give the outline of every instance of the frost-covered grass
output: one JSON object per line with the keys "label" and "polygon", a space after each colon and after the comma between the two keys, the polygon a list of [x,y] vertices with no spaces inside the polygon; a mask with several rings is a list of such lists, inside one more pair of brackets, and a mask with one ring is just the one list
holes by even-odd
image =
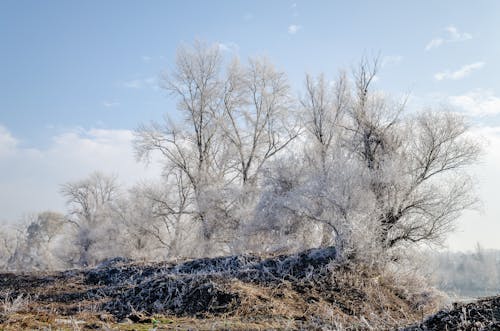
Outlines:
{"label": "frost-covered grass", "polygon": [[23,298],[31,296],[32,300],[23,310],[10,315],[2,327],[23,328],[20,323],[31,321],[30,328],[39,329],[50,326],[63,329],[72,327],[128,330],[171,329],[177,327],[187,329],[230,329],[235,330],[280,329],[328,330],[335,329],[389,329],[418,322],[426,315],[439,309],[439,296],[422,286],[409,286],[401,275],[365,266],[337,262],[335,248],[311,249],[298,254],[262,257],[257,255],[237,255],[224,257],[197,259],[175,264],[167,263],[135,263],[120,259],[110,260],[95,268],[54,273],[0,274],[0,288]]}

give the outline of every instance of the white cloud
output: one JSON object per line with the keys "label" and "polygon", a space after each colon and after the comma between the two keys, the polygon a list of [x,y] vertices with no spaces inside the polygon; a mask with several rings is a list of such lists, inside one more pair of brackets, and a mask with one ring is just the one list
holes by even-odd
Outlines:
{"label": "white cloud", "polygon": [[474,71],[478,70],[484,67],[485,63],[483,62],[476,62],[471,64],[470,64],[462,66],[462,67],[455,71],[451,71],[447,70],[442,72],[439,72],[434,75],[434,78],[439,81],[446,79],[456,80],[461,79],[467,76]]}
{"label": "white cloud", "polygon": [[123,87],[134,89],[141,89],[149,87],[156,88],[157,88],[157,79],[154,77],[145,77],[147,78],[136,79],[124,82],[122,84]]}
{"label": "white cloud", "polygon": [[448,101],[451,105],[460,109],[472,116],[491,116],[500,114],[500,97],[496,96],[491,90],[476,89],[465,94],[461,95],[452,96],[448,97]]}
{"label": "white cloud", "polygon": [[436,48],[440,46],[444,43],[444,40],[441,38],[434,38],[436,39],[432,39],[426,46],[425,49],[428,51],[433,48]]}
{"label": "white cloud", "polygon": [[[52,137],[50,145],[46,148],[41,149],[20,147],[10,133],[5,129],[0,129],[0,222],[7,219],[17,220],[25,213],[50,209],[57,210],[64,210],[64,199],[59,195],[60,184],[81,179],[96,170],[109,174],[116,174],[121,182],[126,185],[130,185],[142,179],[150,179],[159,178],[161,172],[157,163],[153,162],[148,168],[143,164],[136,162],[132,145],[133,132],[128,130],[84,129],[78,129],[68,130]],[[2,152],[6,145],[9,153]]]}
{"label": "white cloud", "polygon": [[296,33],[302,29],[302,26],[298,25],[295,25],[293,24],[288,27],[288,33],[292,35],[296,34]]}
{"label": "white cloud", "polygon": [[219,50],[223,52],[227,52],[231,53],[236,54],[239,52],[239,46],[237,43],[231,42],[221,43],[219,42],[218,44]]}
{"label": "white cloud", "polygon": [[445,29],[449,34],[449,36],[448,41],[455,42],[460,41],[464,41],[472,39],[472,35],[469,33],[460,33],[456,27],[452,25],[445,28]]}
{"label": "white cloud", "polygon": [[149,56],[144,55],[141,57],[142,61],[143,61],[147,63],[147,62],[151,61],[152,58]]}
{"label": "white cloud", "polygon": [[444,29],[446,33],[446,37],[438,37],[433,39],[426,45],[425,50],[428,51],[434,48],[437,48],[443,45],[444,43],[461,42],[472,39],[472,34],[465,32],[460,32],[455,26],[451,25]]}
{"label": "white cloud", "polygon": [[9,153],[16,148],[18,142],[7,129],[0,125],[0,157]]}

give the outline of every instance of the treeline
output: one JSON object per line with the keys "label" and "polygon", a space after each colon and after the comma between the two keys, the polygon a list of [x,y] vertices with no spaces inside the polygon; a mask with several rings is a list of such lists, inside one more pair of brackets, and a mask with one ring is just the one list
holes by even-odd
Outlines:
{"label": "treeline", "polygon": [[443,252],[431,254],[430,259],[433,271],[431,274],[433,283],[439,288],[449,294],[464,298],[471,298],[498,295],[500,292],[500,250],[491,250],[483,249],[478,245],[475,251],[471,252]]}
{"label": "treeline", "polygon": [[463,210],[472,207],[476,202],[467,168],[478,159],[479,146],[468,133],[468,125],[455,113],[438,110],[407,111],[406,100],[395,100],[371,87],[378,72],[377,61],[364,60],[349,74],[342,71],[331,81],[323,75],[305,77],[304,89],[297,94],[292,92],[286,75],[264,58],[252,58],[246,63],[223,57],[218,47],[197,42],[192,46],[179,48],[175,68],[164,76],[162,87],[177,100],[177,113],[163,121],[140,126],[136,131],[134,145],[138,159],[147,162],[153,157],[163,163],[163,176],[154,183],[143,183],[129,189],[120,188],[115,178],[96,173],[83,180],[63,185],[61,192],[67,199],[68,211],[64,215],[50,212],[37,215],[16,231],[3,229],[0,262],[3,269],[44,269],[94,265],[107,258],[117,256],[149,260],[183,257],[209,256],[246,252],[288,252],[313,247],[335,245],[340,260],[357,260],[369,263],[398,260],[400,255],[415,245],[442,240]]}

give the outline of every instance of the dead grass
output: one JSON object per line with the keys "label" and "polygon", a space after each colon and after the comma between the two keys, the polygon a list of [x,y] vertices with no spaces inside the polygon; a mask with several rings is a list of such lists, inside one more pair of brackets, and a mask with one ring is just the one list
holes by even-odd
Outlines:
{"label": "dead grass", "polygon": [[[0,330],[93,330],[262,330],[387,330],[421,321],[424,315],[434,312],[439,306],[433,294],[418,286],[413,288],[393,274],[361,266],[333,265],[322,257],[315,260],[307,256],[296,258],[281,257],[276,261],[255,259],[242,262],[236,258],[220,259],[220,263],[237,262],[231,272],[220,272],[214,261],[202,261],[212,265],[209,272],[199,272],[200,264],[194,262],[174,269],[170,266],[139,264],[126,265],[109,269],[93,269],[54,274],[0,274],[0,289],[10,294],[0,297],[8,314],[0,321]],[[145,296],[147,302],[140,300],[143,310],[133,306],[130,313],[124,314],[106,310],[110,303],[126,306],[135,293]],[[197,309],[191,314],[174,305],[175,310],[170,310],[172,300],[190,303],[188,297],[196,300],[201,295],[200,300],[211,304],[203,310]],[[179,274],[168,270],[187,270]],[[220,296],[226,297],[230,301],[219,301]],[[315,271],[310,273],[303,272],[307,268]],[[147,276],[136,278],[139,273]]]}

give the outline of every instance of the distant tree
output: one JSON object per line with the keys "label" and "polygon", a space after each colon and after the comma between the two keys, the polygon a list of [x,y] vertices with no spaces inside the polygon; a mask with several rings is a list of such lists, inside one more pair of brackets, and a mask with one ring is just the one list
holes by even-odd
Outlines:
{"label": "distant tree", "polygon": [[190,188],[182,184],[182,173],[177,177],[165,180],[168,187],[158,183],[151,183],[136,185],[131,189],[127,197],[121,200],[118,215],[126,227],[127,245],[126,250],[130,251],[130,257],[153,260],[176,256],[189,256],[193,254],[189,247],[194,245],[195,238],[188,238],[186,233],[193,233],[191,224],[187,218],[188,199],[189,195],[185,189]]}
{"label": "distant tree", "polygon": [[448,293],[462,297],[468,298],[492,295],[497,295],[500,287],[500,251],[484,249],[478,244],[474,251],[466,252],[434,252],[429,255],[427,262],[431,269],[430,274],[435,285],[439,288]]}
{"label": "distant tree", "polygon": [[9,253],[5,266],[6,269],[17,270],[40,270],[59,269],[67,267],[67,266],[57,253],[60,248],[60,242],[65,233],[65,223],[63,215],[55,212],[47,211],[40,213],[27,216],[22,223],[17,226],[15,237],[6,238],[4,242]]}
{"label": "distant tree", "polygon": [[114,206],[119,194],[119,189],[115,177],[107,176],[96,172],[91,174],[88,178],[78,181],[64,184],[60,190],[67,199],[67,203],[70,209],[67,219],[74,227],[74,242],[73,244],[76,249],[76,261],[72,261],[81,266],[86,266],[94,264],[99,260],[107,257],[120,254],[116,246],[112,247],[117,241],[116,239],[124,228],[120,225],[112,223],[118,219],[114,215]]}
{"label": "distant tree", "polygon": [[312,166],[318,167],[321,171],[326,172],[327,161],[334,153],[340,138],[343,132],[342,125],[348,109],[350,98],[348,80],[344,72],[339,74],[337,81],[331,83],[327,81],[323,73],[316,78],[306,74],[305,85],[305,95],[301,98],[300,103],[304,113],[304,125],[307,135],[311,141],[311,151],[306,151],[309,162]]}
{"label": "distant tree", "polygon": [[0,270],[6,270],[8,267],[8,263],[12,255],[14,254],[16,246],[16,237],[13,229],[3,225],[0,229]]}

